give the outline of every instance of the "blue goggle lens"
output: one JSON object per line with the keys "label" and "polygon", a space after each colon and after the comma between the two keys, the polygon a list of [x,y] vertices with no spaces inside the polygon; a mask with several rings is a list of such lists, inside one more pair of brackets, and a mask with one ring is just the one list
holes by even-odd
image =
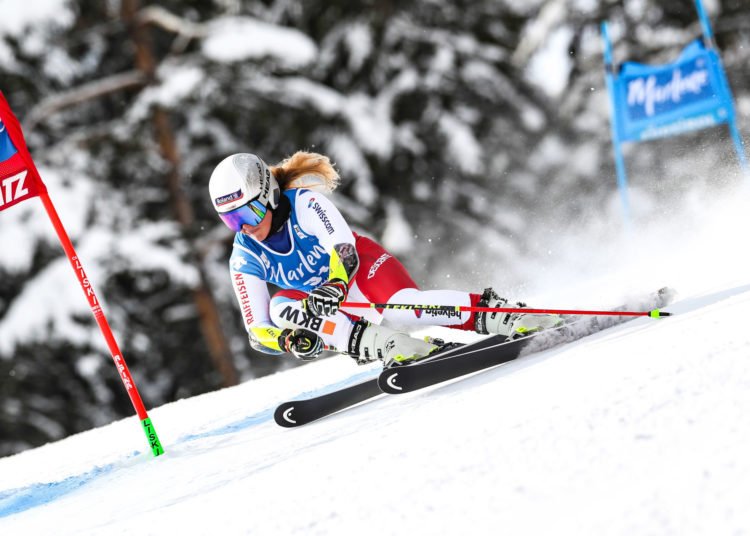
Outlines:
{"label": "blue goggle lens", "polygon": [[244,224],[255,226],[259,224],[265,216],[267,211],[267,206],[263,205],[259,200],[254,200],[241,207],[225,213],[219,213],[219,216],[226,225],[235,232],[240,232]]}

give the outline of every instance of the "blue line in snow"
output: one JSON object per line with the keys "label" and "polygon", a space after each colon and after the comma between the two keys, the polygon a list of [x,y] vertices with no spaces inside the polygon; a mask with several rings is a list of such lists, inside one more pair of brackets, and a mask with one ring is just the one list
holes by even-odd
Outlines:
{"label": "blue line in snow", "polygon": [[186,435],[179,438],[175,444],[179,444],[192,441],[198,439],[233,433],[262,423],[268,421],[273,414],[273,409],[268,409],[258,413],[247,417],[239,421],[234,422],[219,428],[200,433]]}
{"label": "blue line in snow", "polygon": [[[236,422],[211,430],[204,432],[183,436],[176,442],[179,444],[203,438],[233,433],[265,422],[271,419],[276,407],[267,409]],[[366,371],[332,384],[312,391],[304,392],[297,396],[292,399],[303,399],[340,389],[370,378],[374,378],[376,374],[371,371]]]}
{"label": "blue line in snow", "polygon": [[[54,501],[87,485],[98,478],[114,471],[119,467],[121,463],[113,463],[103,466],[97,466],[85,473],[70,476],[62,480],[58,481],[31,484],[20,488],[0,491],[0,518],[5,517],[31,509]],[[175,444],[179,444],[203,438],[233,433],[265,422],[271,419],[275,408],[270,408],[219,428],[196,434],[189,434],[180,438]],[[322,388],[300,394],[293,399],[307,398],[328,392],[374,377],[373,371],[366,371]],[[135,452],[129,459],[141,453]]]}
{"label": "blue line in snow", "polygon": [[45,483],[36,483],[23,487],[0,492],[0,518],[7,516],[49,503],[86,485],[93,480],[110,472],[115,468],[116,464],[110,464],[105,466],[97,467],[85,473],[68,477],[60,481]]}

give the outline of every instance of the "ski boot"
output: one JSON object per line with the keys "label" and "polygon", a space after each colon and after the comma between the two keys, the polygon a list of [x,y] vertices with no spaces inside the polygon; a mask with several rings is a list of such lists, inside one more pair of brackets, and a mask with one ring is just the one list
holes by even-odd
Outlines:
{"label": "ski boot", "polygon": [[439,348],[435,345],[412,337],[406,333],[396,331],[386,327],[372,324],[364,320],[360,320],[354,324],[349,340],[347,353],[356,360],[359,365],[370,363],[377,360],[381,360],[386,368],[398,364],[403,364],[423,358]]}
{"label": "ski boot", "polygon": [[[480,334],[495,334],[502,335],[511,340],[526,336],[539,331],[561,325],[563,321],[559,315],[549,314],[515,313],[494,313],[480,312],[475,315],[475,331]],[[508,300],[497,295],[492,288],[487,288],[482,295],[478,304],[479,307],[495,307],[499,308],[508,307]],[[513,307],[525,308],[525,303],[518,302]]]}

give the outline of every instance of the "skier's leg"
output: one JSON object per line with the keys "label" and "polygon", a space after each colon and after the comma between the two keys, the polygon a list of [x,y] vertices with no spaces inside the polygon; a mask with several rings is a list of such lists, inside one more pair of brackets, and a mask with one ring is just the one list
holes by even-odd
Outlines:
{"label": "skier's leg", "polygon": [[[363,301],[378,303],[401,303],[414,305],[427,304],[475,306],[481,297],[477,294],[450,290],[435,290],[421,291],[401,262],[377,243],[364,237],[357,237],[357,251],[360,258],[360,267],[355,280],[355,285]],[[397,325],[439,325],[468,330],[474,330],[473,313],[453,311],[422,311],[386,309],[377,311],[383,318]],[[349,294],[350,301],[354,301],[352,288]],[[349,311],[357,315],[355,308]]]}
{"label": "skier's leg", "polygon": [[[474,314],[474,329],[481,334],[498,334],[513,338],[560,325],[562,321],[561,317],[557,315],[522,313],[494,313],[482,312]],[[492,288],[486,288],[478,303],[478,307],[487,307],[498,308],[509,307],[508,300],[497,295]],[[509,305],[515,307],[526,307],[522,302]]]}
{"label": "skier's leg", "polygon": [[[498,334],[510,337],[522,336],[537,331],[557,326],[562,322],[558,315],[514,313],[493,313],[481,312],[477,313],[431,310],[422,311],[421,317],[417,318],[416,311],[396,310],[387,310],[383,312],[385,319],[404,324],[425,324],[438,325],[485,334]],[[388,302],[392,303],[449,305],[502,308],[507,307],[521,308],[526,306],[522,303],[509,304],[507,299],[500,297],[489,287],[482,295],[462,292],[441,290],[429,291],[421,291],[414,289],[405,289],[394,294]]]}
{"label": "skier's leg", "polygon": [[381,359],[386,367],[395,361],[400,363],[421,358],[426,356],[438,348],[434,344],[412,337],[406,333],[394,330],[388,327],[369,323],[365,320],[361,320],[354,324],[350,338],[348,350],[349,355],[356,359],[358,364],[364,364]]}
{"label": "skier's leg", "polygon": [[[357,250],[360,257],[360,269],[355,279],[359,291],[369,302],[398,304],[502,307],[507,306],[508,300],[501,298],[489,288],[482,294],[448,290],[420,291],[403,265],[380,245],[363,237],[357,237]],[[498,334],[512,337],[525,334],[558,325],[561,321],[559,316],[516,313],[475,313],[454,311],[387,309],[379,311],[383,318],[397,325],[437,325],[484,334]],[[514,304],[520,307],[524,304]]]}

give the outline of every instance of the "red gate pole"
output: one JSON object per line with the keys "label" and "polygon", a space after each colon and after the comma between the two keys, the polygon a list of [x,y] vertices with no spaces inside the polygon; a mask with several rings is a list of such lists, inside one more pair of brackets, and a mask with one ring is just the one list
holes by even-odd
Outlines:
{"label": "red gate pole", "polygon": [[26,145],[20,124],[0,90],[0,188],[0,211],[32,197],[39,196],[56,232],[60,242],[77,276],[82,289],[89,303],[92,312],[110,351],[119,375],[140,420],[154,457],[164,453],[155,429],[148,415],[135,384],[92,287],[86,275],[80,260],[50,198]]}
{"label": "red gate pole", "polygon": [[79,258],[52,202],[48,195],[46,187],[42,185],[39,196],[56,232],[60,242],[86,296],[95,319],[106,342],[123,384],[141,423],[154,457],[165,453],[132,377],[96,295]]}

